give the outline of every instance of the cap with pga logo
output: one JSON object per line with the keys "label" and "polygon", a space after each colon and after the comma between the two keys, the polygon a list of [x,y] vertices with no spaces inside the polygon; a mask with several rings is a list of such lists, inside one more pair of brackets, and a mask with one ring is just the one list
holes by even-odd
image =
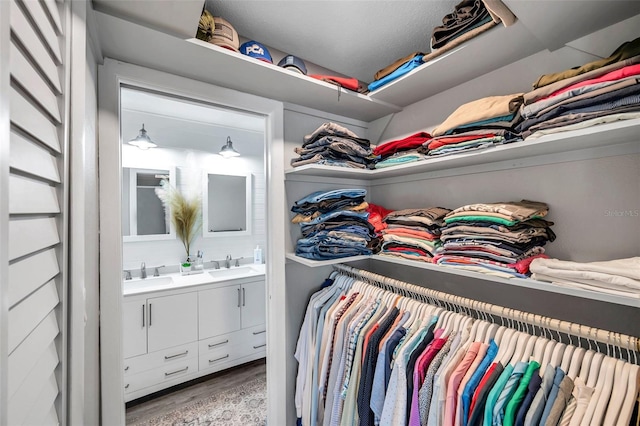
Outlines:
{"label": "cap with pga logo", "polygon": [[278,66],[306,75],[307,71],[306,67],[304,63],[301,59],[296,57],[292,55],[286,55],[283,59],[279,61]]}
{"label": "cap with pga logo", "polygon": [[240,53],[269,63],[273,63],[272,58],[268,50],[265,46],[258,42],[253,40],[243,43],[240,47]]}

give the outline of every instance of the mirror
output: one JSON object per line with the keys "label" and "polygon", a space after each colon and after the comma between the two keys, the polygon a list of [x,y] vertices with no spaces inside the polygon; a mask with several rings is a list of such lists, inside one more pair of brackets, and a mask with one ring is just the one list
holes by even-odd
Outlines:
{"label": "mirror", "polygon": [[155,189],[160,187],[160,183],[163,178],[168,178],[169,182],[175,183],[175,168],[163,169],[148,169],[123,167],[122,186],[122,223],[123,241],[148,241],[174,239],[175,235],[168,212],[166,212],[162,202],[156,194]]}
{"label": "mirror", "polygon": [[203,188],[203,228],[204,236],[209,237],[243,235],[251,235],[251,208],[252,204],[251,185],[251,174],[219,174],[205,172]]}

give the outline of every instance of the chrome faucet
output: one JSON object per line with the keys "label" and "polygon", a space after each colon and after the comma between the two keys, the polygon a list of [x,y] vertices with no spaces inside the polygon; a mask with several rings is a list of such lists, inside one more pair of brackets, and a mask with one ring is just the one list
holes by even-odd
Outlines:
{"label": "chrome faucet", "polygon": [[219,261],[215,260],[211,260],[210,262],[214,263],[215,267],[215,269],[220,269],[220,265]]}
{"label": "chrome faucet", "polygon": [[239,260],[244,259],[244,257],[240,257],[236,259],[235,260],[235,267],[239,267],[240,265]]}
{"label": "chrome faucet", "polygon": [[231,266],[231,264],[230,263],[232,259],[231,255],[227,255],[225,261],[225,266],[228,270]]}
{"label": "chrome faucet", "polygon": [[145,261],[141,263],[141,268],[140,273],[141,279],[145,279],[147,277]]}
{"label": "chrome faucet", "polygon": [[131,271],[129,270],[124,270],[125,276],[125,280],[131,280],[132,278]]}
{"label": "chrome faucet", "polygon": [[160,268],[164,268],[166,266],[164,265],[160,265],[162,266],[157,266],[155,267],[153,276],[155,277],[159,277],[160,275],[159,270]]}

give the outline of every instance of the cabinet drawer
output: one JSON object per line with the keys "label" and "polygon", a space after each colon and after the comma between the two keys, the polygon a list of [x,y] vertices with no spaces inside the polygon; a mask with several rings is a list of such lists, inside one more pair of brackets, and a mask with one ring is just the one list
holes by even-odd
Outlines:
{"label": "cabinet drawer", "polygon": [[181,362],[188,358],[198,357],[198,342],[193,342],[188,344],[178,346],[135,357],[129,358],[124,360],[124,370],[125,378],[130,375],[134,375],[145,371],[166,366],[172,366]]}
{"label": "cabinet drawer", "polygon": [[252,346],[266,345],[266,324],[262,324],[257,326],[241,330],[242,334],[241,343],[251,343]]}
{"label": "cabinet drawer", "polygon": [[203,340],[199,340],[199,354],[202,355],[206,354],[212,351],[217,351],[218,349],[227,348],[241,344],[244,336],[243,331],[236,331],[238,332],[229,333],[213,337]]}
{"label": "cabinet drawer", "polygon": [[235,345],[211,350],[204,354],[200,355],[199,360],[199,370],[202,371],[215,372],[229,367],[236,364],[236,360],[244,355],[245,345]]}
{"label": "cabinet drawer", "polygon": [[162,385],[157,390],[182,382],[184,377],[198,372],[198,358],[194,356],[190,358],[185,359],[151,370],[136,374],[125,376],[124,381],[125,394],[131,393],[151,386]]}

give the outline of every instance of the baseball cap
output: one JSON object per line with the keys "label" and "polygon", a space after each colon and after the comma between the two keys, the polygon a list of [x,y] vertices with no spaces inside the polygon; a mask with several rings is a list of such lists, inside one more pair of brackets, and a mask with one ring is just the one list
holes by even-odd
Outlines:
{"label": "baseball cap", "polygon": [[244,43],[240,46],[240,53],[269,63],[273,63],[272,58],[267,48],[259,42],[251,40]]}
{"label": "baseball cap", "polygon": [[307,70],[305,64],[301,59],[296,57],[292,55],[286,55],[277,65],[284,68],[289,68],[294,71],[301,73],[305,75],[307,74]]}
{"label": "baseball cap", "polygon": [[230,23],[223,18],[214,16],[215,28],[209,42],[234,51],[238,52],[239,44],[239,40],[238,33]]}

